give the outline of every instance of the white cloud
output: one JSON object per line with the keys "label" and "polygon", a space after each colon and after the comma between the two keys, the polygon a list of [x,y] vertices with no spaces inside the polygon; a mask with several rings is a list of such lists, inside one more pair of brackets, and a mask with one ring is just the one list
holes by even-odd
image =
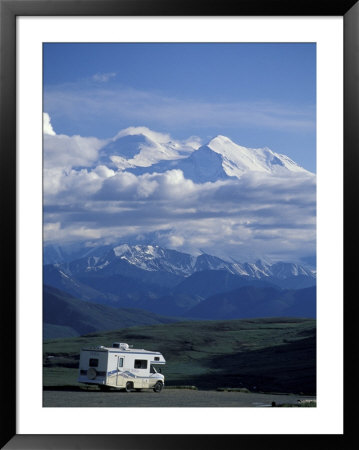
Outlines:
{"label": "white cloud", "polygon": [[186,145],[184,146],[188,146],[194,149],[198,149],[203,143],[200,137],[196,136],[192,136],[190,137],[184,141],[182,142]]}
{"label": "white cloud", "polygon": [[108,81],[116,76],[116,73],[112,72],[110,73],[97,73],[92,76],[92,80],[96,82],[100,82],[103,83],[108,82]]}
{"label": "white cloud", "polygon": [[43,231],[44,241],[58,240],[60,236],[61,223],[59,222],[46,222],[43,227]]}
{"label": "white cloud", "polygon": [[78,226],[62,227],[61,223],[44,223],[44,241],[49,242],[53,241],[57,242],[61,241],[66,242],[79,240],[98,239],[102,236],[104,230],[94,229],[89,228],[86,226]]}
{"label": "white cloud", "polygon": [[171,248],[180,248],[183,246],[184,242],[184,238],[181,236],[175,235],[171,235],[169,239],[169,243]]}
{"label": "white cloud", "polygon": [[[302,256],[315,252],[315,185],[307,179],[297,184],[283,178],[275,183],[271,182],[252,183],[235,180],[197,185],[185,179],[181,171],[170,171],[166,173],[136,176],[125,172],[120,172],[106,178],[95,178],[94,172],[68,173],[69,180],[60,182],[67,190],[58,193],[49,204],[49,219],[62,222],[62,234],[72,238],[89,235],[82,230],[89,229],[94,237],[96,229],[98,238],[107,239],[111,236],[114,242],[135,233],[145,235],[162,231],[157,240],[160,245],[192,253],[202,249],[209,253],[224,257],[230,255],[241,260],[245,258],[269,256],[275,259],[293,259],[293,255]],[[51,204],[59,206],[51,208]]]}
{"label": "white cloud", "polygon": [[192,181],[184,178],[182,171],[178,170],[172,170],[159,174],[146,174],[138,176],[127,172],[118,172],[112,177],[106,179],[97,194],[95,198],[103,200],[134,201],[144,199],[177,201],[181,202],[184,198],[187,201],[192,194],[196,195],[196,191],[202,189],[202,187],[194,184]]}
{"label": "white cloud", "polygon": [[[240,178],[197,184],[186,178],[181,170],[169,170],[163,173],[147,173],[137,176],[130,172],[114,170],[97,162],[100,148],[108,142],[93,138],[45,134],[44,139],[44,154],[45,158],[44,177],[45,224],[44,231],[45,241],[71,241],[91,239],[117,242],[131,236],[152,233],[159,245],[197,254],[199,249],[223,257],[231,256],[240,260],[266,256],[276,259],[292,259],[315,253],[316,223],[316,190],[315,177],[299,173],[277,176],[254,173],[249,173]],[[167,142],[171,139],[169,135],[152,132],[146,128],[141,128],[140,132],[146,133],[158,142]],[[138,133],[138,128],[125,129],[123,133]]]}
{"label": "white cloud", "polygon": [[98,151],[104,144],[105,142],[93,137],[86,138],[79,136],[53,135],[46,134],[44,136],[44,161],[45,167],[50,168],[57,167],[63,169],[70,169],[75,166],[90,166],[98,159]]}
{"label": "white cloud", "polygon": [[168,143],[171,139],[170,135],[166,133],[154,132],[156,131],[151,130],[147,127],[129,127],[120,131],[113,139],[114,140],[120,137],[131,135],[130,136],[141,134],[142,134],[152,140],[159,143]]}
{"label": "white cloud", "polygon": [[50,118],[49,114],[45,112],[44,114],[43,112],[43,133],[47,135],[56,135],[56,134],[52,127]]}
{"label": "white cloud", "polygon": [[67,203],[75,202],[89,198],[94,194],[99,191],[105,179],[113,177],[115,173],[114,171],[104,166],[98,166],[91,170],[86,169],[76,170],[65,170],[57,168],[44,168],[44,201],[46,205],[50,202]]}
{"label": "white cloud", "polygon": [[107,178],[114,176],[115,174],[114,170],[111,169],[104,165],[98,165],[94,170],[94,171],[99,177],[104,179]]}

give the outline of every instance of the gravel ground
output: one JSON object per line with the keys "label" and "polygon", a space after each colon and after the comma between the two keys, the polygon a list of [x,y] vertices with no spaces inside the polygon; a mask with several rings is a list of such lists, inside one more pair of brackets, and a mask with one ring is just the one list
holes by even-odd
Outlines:
{"label": "gravel ground", "polygon": [[315,397],[288,394],[283,395],[279,394],[268,394],[232,392],[205,391],[185,389],[165,389],[160,393],[155,393],[149,390],[128,393],[119,391],[101,392],[96,391],[92,392],[56,391],[43,391],[43,406],[46,407],[271,407],[274,401],[276,405],[285,404],[297,404],[299,400],[307,399],[315,401]]}

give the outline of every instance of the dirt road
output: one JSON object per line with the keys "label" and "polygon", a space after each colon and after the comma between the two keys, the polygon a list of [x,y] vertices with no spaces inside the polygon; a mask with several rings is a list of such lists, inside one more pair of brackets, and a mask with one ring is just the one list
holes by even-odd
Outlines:
{"label": "dirt road", "polygon": [[157,394],[150,390],[146,391],[128,393],[117,391],[104,392],[96,391],[82,391],[78,392],[70,391],[43,391],[43,406],[46,407],[271,407],[274,401],[276,405],[283,404],[297,404],[299,400],[308,399],[315,400],[315,397],[306,396],[304,397],[292,394],[285,395],[277,394],[265,394],[234,392],[204,391],[185,389],[164,389],[161,393]]}

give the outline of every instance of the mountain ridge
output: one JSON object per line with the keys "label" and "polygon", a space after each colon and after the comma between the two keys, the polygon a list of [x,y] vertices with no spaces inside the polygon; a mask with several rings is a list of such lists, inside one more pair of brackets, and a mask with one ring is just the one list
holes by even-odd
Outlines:
{"label": "mountain ridge", "polygon": [[196,256],[151,245],[144,246],[123,244],[97,250],[96,256],[86,248],[84,257],[70,262],[44,265],[44,283],[59,289],[88,302],[97,303],[118,308],[137,308],[164,315],[181,316],[199,303],[216,294],[223,294],[236,288],[251,286],[267,288],[274,287],[279,290],[288,289],[301,289],[316,285],[316,275],[314,270],[291,263],[273,263],[258,261],[254,263],[232,263],[204,253]]}
{"label": "mountain ridge", "polygon": [[[104,246],[104,251],[99,247],[91,253],[87,247],[85,253],[93,255],[81,257],[78,252],[76,254],[78,263],[82,265],[82,271],[91,272],[89,271],[109,270],[109,266],[116,261],[125,261],[135,267],[151,272],[162,271],[185,277],[201,270],[225,270],[235,275],[246,276],[259,279],[274,276],[280,279],[284,279],[289,277],[302,275],[315,279],[316,275],[316,271],[307,265],[301,265],[297,263],[285,262],[270,262],[262,260],[258,260],[254,263],[234,261],[230,262],[215,256],[204,253],[196,256],[186,253],[171,249],[167,249],[156,245],[130,245],[125,243],[117,245]],[[45,246],[44,257],[44,263],[52,263],[46,260],[46,248]],[[60,260],[57,263],[59,266],[65,262]],[[97,250],[97,256],[93,256]],[[64,253],[59,250],[58,254]]]}
{"label": "mountain ridge", "polygon": [[181,170],[186,178],[196,183],[214,182],[234,178],[240,179],[245,173],[254,172],[270,175],[280,176],[294,174],[303,174],[308,176],[313,174],[299,165],[286,155],[277,153],[267,147],[259,148],[250,148],[239,145],[226,136],[219,134],[200,146],[196,143],[175,141],[168,136],[151,130],[145,127],[131,127],[121,131],[113,138],[107,141],[105,145],[99,150],[99,162],[115,170],[124,170],[138,175],[158,173],[163,173],[173,169]]}
{"label": "mountain ridge", "polygon": [[243,286],[228,292],[222,292],[209,297],[198,304],[186,312],[185,316],[197,319],[215,320],[241,319],[263,317],[297,317],[316,318],[316,287],[311,287],[298,290],[282,290],[273,286],[266,287],[254,286]]}

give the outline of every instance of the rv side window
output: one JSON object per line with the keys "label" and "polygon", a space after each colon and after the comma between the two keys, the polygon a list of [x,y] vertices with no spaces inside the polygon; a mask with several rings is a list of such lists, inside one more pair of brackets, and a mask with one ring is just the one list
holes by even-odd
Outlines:
{"label": "rv side window", "polygon": [[124,359],[123,358],[119,358],[118,367],[123,367],[123,361]]}
{"label": "rv side window", "polygon": [[91,358],[89,361],[89,366],[92,367],[98,367],[99,360],[97,359]]}
{"label": "rv side window", "polygon": [[147,369],[147,360],[135,360],[134,364],[134,368],[143,369]]}

